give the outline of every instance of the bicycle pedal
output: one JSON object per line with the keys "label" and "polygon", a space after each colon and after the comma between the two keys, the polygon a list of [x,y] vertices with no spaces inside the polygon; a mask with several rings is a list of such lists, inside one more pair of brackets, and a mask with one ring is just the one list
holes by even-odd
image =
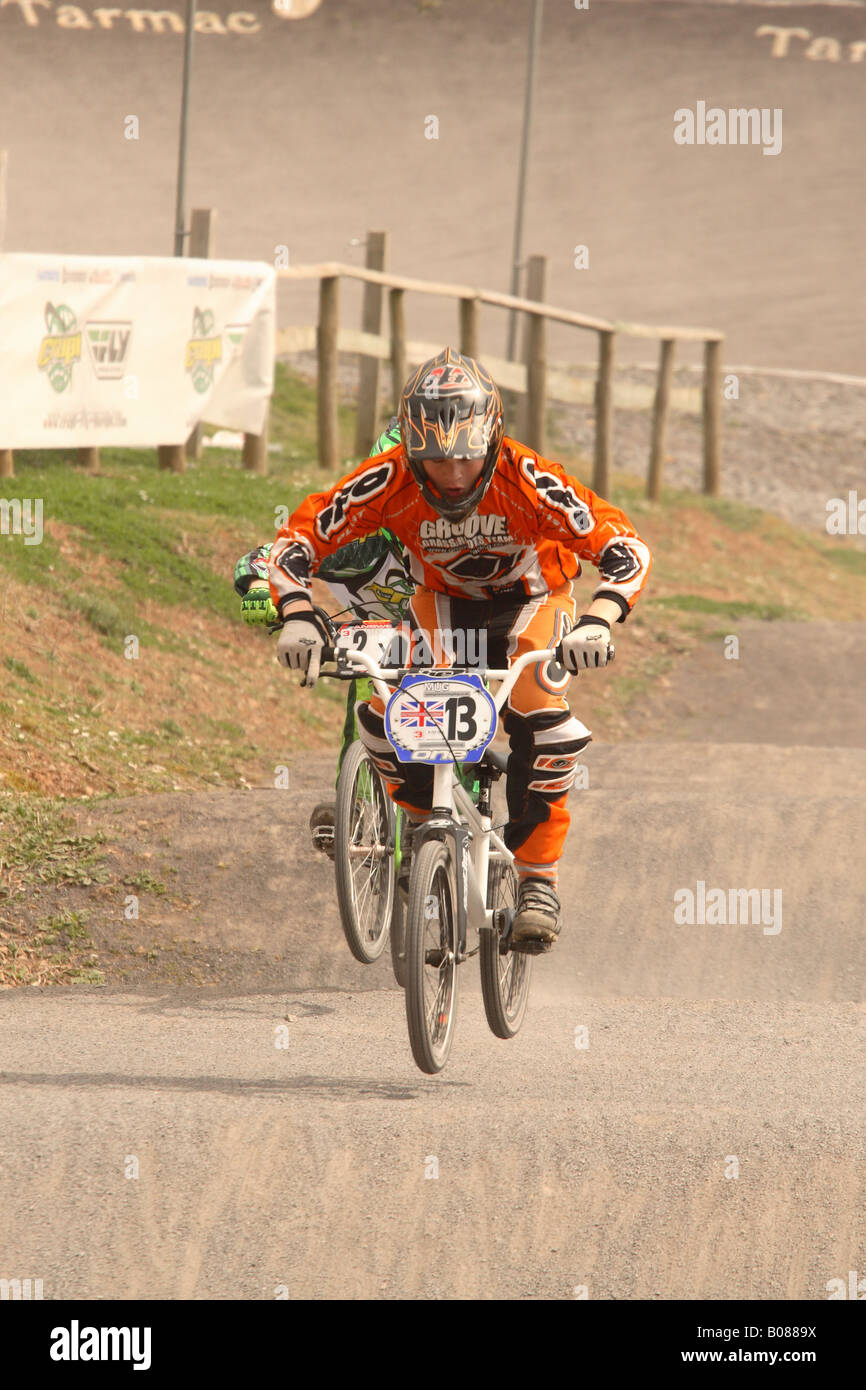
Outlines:
{"label": "bicycle pedal", "polygon": [[335,831],[333,826],[322,825],[313,829],[312,834],[313,845],[316,850],[325,854],[332,860],[335,858]]}
{"label": "bicycle pedal", "polygon": [[509,943],[509,949],[514,952],[518,952],[531,955],[536,955],[546,953],[550,951],[553,945],[553,941],[531,940]]}

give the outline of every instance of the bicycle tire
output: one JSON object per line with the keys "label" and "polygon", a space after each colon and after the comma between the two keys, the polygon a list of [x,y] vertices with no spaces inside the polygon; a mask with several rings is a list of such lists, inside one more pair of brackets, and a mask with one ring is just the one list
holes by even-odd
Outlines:
{"label": "bicycle tire", "polygon": [[[531,976],[532,957],[522,952],[499,952],[500,934],[493,928],[483,928],[480,933],[480,963],[482,994],[487,1022],[494,1035],[502,1039],[509,1039],[517,1033],[526,1014]],[[517,896],[517,876],[511,864],[503,861],[491,861],[489,866],[487,908],[515,907]]]}
{"label": "bicycle tire", "polygon": [[[410,1044],[415,1062],[422,1071],[434,1075],[444,1067],[453,1041],[456,1004],[457,915],[451,861],[448,847],[443,841],[427,840],[413,858],[406,923],[406,976],[405,999]],[[428,960],[428,950],[443,954],[438,962]]]}
{"label": "bicycle tire", "polygon": [[353,957],[368,965],[379,958],[387,944],[395,895],[395,879],[393,857],[389,847],[392,842],[394,810],[387,791],[363,744],[357,740],[346,752],[337,782],[334,843],[336,888],[342,928]]}

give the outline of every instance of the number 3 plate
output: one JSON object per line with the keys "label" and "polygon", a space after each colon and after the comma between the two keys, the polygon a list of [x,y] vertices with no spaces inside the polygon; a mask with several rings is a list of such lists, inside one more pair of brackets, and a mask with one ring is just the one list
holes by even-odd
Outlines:
{"label": "number 3 plate", "polygon": [[410,675],[405,677],[387,705],[385,716],[385,733],[401,762],[447,763],[455,759],[460,762],[478,762],[496,732],[497,717],[495,705],[480,676],[472,674],[437,677]]}

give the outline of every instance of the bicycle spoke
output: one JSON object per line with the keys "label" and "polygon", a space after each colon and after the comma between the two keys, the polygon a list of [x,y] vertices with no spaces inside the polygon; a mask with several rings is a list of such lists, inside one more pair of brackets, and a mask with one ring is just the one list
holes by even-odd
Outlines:
{"label": "bicycle spoke", "polygon": [[435,1042],[440,1036],[443,1028],[447,1028],[448,1020],[448,998],[450,994],[448,977],[440,969],[440,976],[432,1007],[428,1015],[428,1023],[431,1039]]}

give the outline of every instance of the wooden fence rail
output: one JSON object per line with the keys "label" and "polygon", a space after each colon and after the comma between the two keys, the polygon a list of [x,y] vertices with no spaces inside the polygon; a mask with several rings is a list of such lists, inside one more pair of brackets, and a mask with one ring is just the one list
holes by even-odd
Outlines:
{"label": "wooden fence rail", "polygon": [[[501,387],[524,395],[525,405],[520,438],[539,452],[544,452],[547,401],[595,404],[594,489],[603,494],[609,489],[613,450],[613,408],[652,410],[648,495],[657,500],[661,495],[667,423],[672,408],[701,415],[703,434],[703,491],[714,496],[719,494],[721,466],[721,359],[723,334],[712,329],[646,325],[604,320],[545,303],[546,257],[529,257],[527,278],[530,295],[525,298],[458,284],[419,280],[378,269],[335,262],[280,268],[278,277],[292,281],[320,280],[320,325],[285,329],[277,335],[277,354],[317,350],[318,362],[319,458],[323,466],[333,472],[342,467],[337,440],[337,354],[358,353],[363,359],[391,360],[392,399],[395,409],[410,367],[441,351],[441,344],[406,341],[404,296],[409,292],[454,299],[458,302],[458,339],[461,351],[482,360]],[[598,334],[598,363],[595,381],[575,379],[567,364],[547,361],[546,328],[548,320]],[[342,278],[389,289],[389,331],[387,336],[371,330],[374,316],[365,309],[361,332],[339,326],[337,286]],[[479,306],[483,304],[520,312],[526,321],[522,362],[510,362],[483,352],[479,343]],[[656,388],[614,382],[616,336],[659,340],[660,352]],[[703,389],[672,387],[674,353],[676,341],[704,343]],[[371,396],[371,373],[362,374],[359,390],[359,422],[363,417],[367,438],[378,404],[377,395]],[[356,438],[356,452],[363,452],[361,432]]]}

